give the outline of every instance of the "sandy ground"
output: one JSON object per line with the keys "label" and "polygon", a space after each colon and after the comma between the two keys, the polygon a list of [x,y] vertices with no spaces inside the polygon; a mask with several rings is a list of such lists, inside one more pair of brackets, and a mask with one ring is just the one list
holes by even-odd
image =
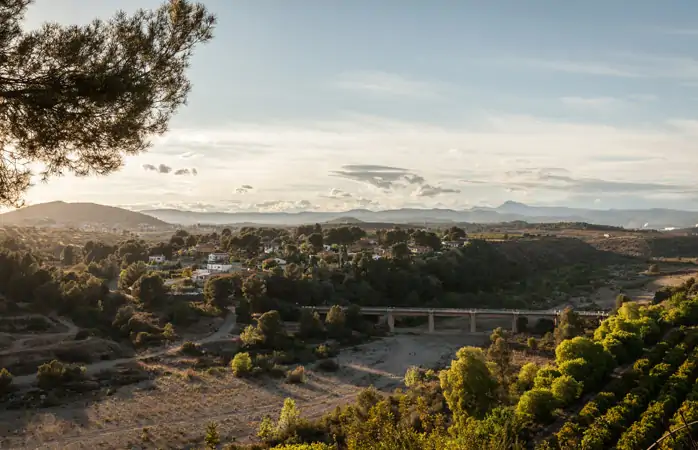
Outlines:
{"label": "sandy ground", "polygon": [[615,307],[615,300],[618,294],[622,292],[629,296],[632,300],[644,303],[651,302],[656,291],[665,286],[676,286],[681,284],[688,279],[692,277],[698,279],[698,271],[685,270],[678,270],[674,273],[661,274],[656,276],[648,276],[640,273],[626,274],[624,282],[616,282],[611,286],[604,286],[598,289],[590,296],[573,298],[568,302],[558,307],[571,306],[580,307],[593,301],[603,309],[611,309]]}
{"label": "sandy ground", "polygon": [[[122,448],[134,446],[160,448],[185,446],[189,443],[200,443],[206,423],[216,421],[223,436],[245,441],[254,436],[260,420],[266,415],[276,416],[286,397],[295,399],[304,416],[317,417],[338,406],[348,403],[365,387],[372,385],[386,392],[400,386],[406,369],[413,364],[428,367],[447,365],[458,348],[467,345],[481,345],[487,338],[486,334],[471,335],[449,331],[431,335],[399,334],[344,351],[338,358],[340,370],[333,374],[318,373],[308,370],[308,380],[305,384],[291,385],[279,380],[243,380],[235,378],[228,370],[223,376],[200,375],[189,380],[177,375],[162,377],[151,383],[123,388],[112,396],[92,402],[84,400],[56,408],[39,410],[29,415],[12,411],[0,412],[0,436],[8,436],[0,441],[0,448],[44,448],[48,449],[89,448]],[[147,427],[147,442],[142,441]]]}

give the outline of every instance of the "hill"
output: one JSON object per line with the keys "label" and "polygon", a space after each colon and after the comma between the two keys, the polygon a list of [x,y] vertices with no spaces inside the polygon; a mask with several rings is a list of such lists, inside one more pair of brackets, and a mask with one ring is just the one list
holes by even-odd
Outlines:
{"label": "hill", "polygon": [[169,224],[155,217],[121,208],[91,203],[69,203],[58,201],[29,206],[5,213],[0,215],[0,224],[7,225],[32,226],[87,226],[128,229],[139,228],[144,226],[151,227],[167,227]]}
{"label": "hill", "polygon": [[592,223],[597,225],[638,229],[647,228],[658,229],[694,227],[698,222],[698,212],[666,209],[626,210],[603,210],[560,207],[540,207],[511,202],[507,202],[496,208],[475,208],[462,210],[444,209],[424,209],[406,208],[376,211],[361,209],[339,212],[306,211],[300,212],[238,212],[234,213],[218,212],[195,212],[170,209],[147,210],[142,212],[170,223],[185,225],[204,224],[214,224],[218,225],[248,223],[264,225],[287,225],[291,226],[312,223],[322,223],[350,218],[361,222],[406,224],[411,223],[447,224],[464,223],[475,223],[488,224],[520,221],[542,223]]}

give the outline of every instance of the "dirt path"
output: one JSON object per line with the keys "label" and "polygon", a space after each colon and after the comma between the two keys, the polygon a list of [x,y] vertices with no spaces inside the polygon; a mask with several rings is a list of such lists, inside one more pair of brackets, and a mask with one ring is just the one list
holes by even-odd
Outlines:
{"label": "dirt path", "polygon": [[[68,331],[57,333],[46,333],[26,335],[14,335],[15,339],[10,347],[0,352],[0,356],[5,356],[30,348],[33,350],[40,350],[51,347],[58,342],[66,339],[70,339],[75,337],[79,329],[76,325],[67,319],[55,316],[50,318],[65,326]],[[29,345],[32,342],[51,342],[44,345],[33,346]],[[43,316],[38,316],[30,315],[33,317],[45,317]],[[30,316],[17,316],[20,317],[30,317]]]}
{"label": "dirt path", "polygon": [[[117,366],[123,364],[160,356],[177,353],[181,348],[184,342],[182,341],[162,349],[145,353],[132,357],[97,362],[85,365],[85,373],[88,375],[97,373]],[[192,342],[196,344],[203,344],[220,340],[231,333],[235,327],[236,323],[236,316],[232,313],[228,315],[223,323],[216,332],[206,337]],[[32,383],[36,380],[36,374],[29,374],[31,375],[18,376],[13,379],[13,383],[17,386],[25,386]]]}

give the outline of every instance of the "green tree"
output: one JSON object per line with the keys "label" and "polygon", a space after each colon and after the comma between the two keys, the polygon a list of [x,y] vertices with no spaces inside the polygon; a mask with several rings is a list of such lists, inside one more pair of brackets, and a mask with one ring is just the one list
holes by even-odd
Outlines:
{"label": "green tree", "polygon": [[312,247],[313,251],[317,253],[323,249],[324,239],[322,234],[316,232],[308,236],[307,240],[308,244]]}
{"label": "green tree", "polygon": [[216,422],[211,422],[207,424],[206,428],[204,441],[205,441],[207,448],[212,449],[216,449],[220,443],[220,436],[218,430],[218,426]]}
{"label": "green tree", "polygon": [[496,377],[505,390],[508,388],[509,382],[513,367],[512,366],[512,352],[509,345],[504,337],[497,337],[495,341],[490,346],[487,351],[487,357],[494,365]]}
{"label": "green tree", "polygon": [[225,308],[231,304],[235,288],[233,275],[220,275],[208,278],[205,283],[203,292],[205,300],[209,303],[213,304],[220,308]]}
{"label": "green tree", "polygon": [[118,282],[118,288],[122,290],[129,289],[132,287],[135,282],[148,272],[148,267],[144,262],[140,261],[130,265],[121,271]]}
{"label": "green tree", "polygon": [[241,377],[249,375],[252,371],[253,367],[251,358],[248,352],[240,352],[235,355],[231,362],[231,367],[233,374],[237,377]]}
{"label": "green tree", "polygon": [[583,386],[582,383],[567,375],[563,375],[554,380],[551,386],[551,391],[558,402],[562,405],[567,405],[574,401],[581,395]]}
{"label": "green tree", "polygon": [[483,417],[496,402],[498,385],[495,379],[490,372],[486,364],[484,355],[481,349],[470,347],[464,347],[458,350],[455,360],[451,361],[450,368],[440,371],[440,384],[447,403],[457,420],[464,420],[468,416]]}
{"label": "green tree", "polygon": [[162,279],[158,273],[149,273],[141,276],[132,287],[132,295],[142,303],[149,306],[161,304],[165,298],[167,292]]}
{"label": "green tree", "polygon": [[555,338],[558,344],[566,339],[570,339],[583,334],[584,330],[582,322],[578,314],[573,309],[568,307],[561,312],[559,317],[557,326],[554,332]]}
{"label": "green tree", "polygon": [[73,265],[77,263],[77,253],[74,246],[70,245],[66,245],[63,249],[61,253],[61,261],[66,265]]}
{"label": "green tree", "polygon": [[554,411],[558,405],[554,395],[549,389],[539,388],[535,388],[524,393],[521,397],[516,407],[516,412],[519,417],[544,424],[552,420]]}
{"label": "green tree", "polygon": [[391,246],[391,258],[399,260],[404,260],[408,259],[411,253],[407,243],[403,242],[399,242]]}
{"label": "green tree", "polygon": [[215,19],[201,4],[192,4],[185,0],[172,0],[155,11],[141,10],[130,16],[118,14],[108,21],[94,21],[86,25],[64,26],[52,22],[32,31],[23,30],[23,20],[31,0],[6,0],[0,3],[0,74],[0,115],[3,161],[0,165],[0,204],[17,206],[32,178],[31,165],[43,164],[41,175],[44,179],[70,171],[78,175],[107,174],[121,167],[124,155],[138,154],[149,147],[149,137],[166,132],[170,117],[186,100],[191,85],[184,74],[195,46],[212,38]]}
{"label": "green tree", "polygon": [[329,309],[326,317],[325,324],[328,335],[334,338],[341,338],[346,335],[347,330],[345,313],[342,307],[335,305]]}
{"label": "green tree", "polygon": [[518,377],[517,383],[519,390],[524,391],[533,388],[536,376],[539,370],[539,366],[535,363],[525,363],[521,368],[519,372]]}
{"label": "green tree", "polygon": [[302,309],[299,321],[299,333],[301,337],[308,338],[318,338],[323,336],[324,332],[323,324],[317,311],[313,311],[308,309]]}

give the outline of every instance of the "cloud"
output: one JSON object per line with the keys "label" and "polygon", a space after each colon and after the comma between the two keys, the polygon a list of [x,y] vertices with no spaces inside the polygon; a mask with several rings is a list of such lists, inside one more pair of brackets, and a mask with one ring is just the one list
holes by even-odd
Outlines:
{"label": "cloud", "polygon": [[563,104],[570,107],[587,109],[604,110],[615,108],[623,104],[623,101],[617,98],[609,97],[562,97],[560,100]]}
{"label": "cloud", "polygon": [[172,167],[169,166],[164,164],[160,164],[158,167],[158,172],[164,174],[170,173],[172,171]]}
{"label": "cloud", "polygon": [[429,185],[430,184],[425,184],[420,186],[416,193],[417,197],[434,197],[438,195],[445,194],[460,193],[460,190]]}
{"label": "cloud", "polygon": [[698,60],[689,57],[679,56],[661,56],[648,54],[626,53],[608,54],[607,60],[586,61],[558,59],[516,58],[491,59],[486,61],[497,64],[537,70],[543,70],[586,75],[627,78],[642,78],[688,80],[698,80]]}
{"label": "cloud", "polygon": [[257,203],[252,206],[260,212],[270,212],[299,211],[309,210],[314,208],[311,202],[307,200],[290,201],[286,200],[274,200],[270,201],[266,201]]}
{"label": "cloud", "polygon": [[678,193],[683,194],[698,193],[697,189],[688,184],[659,183],[655,182],[614,180],[582,177],[576,178],[572,176],[553,172],[543,169],[526,169],[522,170],[506,172],[507,179],[501,186],[514,190],[542,190],[561,191],[572,194],[625,194]]}
{"label": "cloud", "polygon": [[142,167],[145,171],[151,171],[156,172],[162,174],[167,174],[172,173],[177,176],[188,175],[192,175],[196,176],[199,172],[193,168],[192,169],[184,168],[174,170],[172,167],[164,164],[160,164],[156,166],[152,164],[143,164]]}
{"label": "cloud", "polygon": [[332,198],[336,199],[341,198],[352,198],[352,194],[351,194],[340,189],[334,188],[333,187],[330,191],[329,195],[325,196],[328,198]]}
{"label": "cloud", "polygon": [[413,80],[401,75],[379,71],[356,71],[346,73],[339,76],[334,85],[340,89],[356,91],[374,95],[404,97],[408,97],[422,99],[434,98],[439,96],[439,90],[433,85],[429,83]]}
{"label": "cloud", "polygon": [[247,193],[252,190],[253,190],[253,187],[250,185],[245,184],[235,189],[235,193],[238,194],[243,194]]}
{"label": "cloud", "polygon": [[341,177],[368,184],[386,190],[393,189],[399,187],[404,187],[408,184],[413,184],[420,185],[425,183],[425,178],[406,169],[397,167],[377,165],[344,165],[341,170],[332,171],[330,175]]}

